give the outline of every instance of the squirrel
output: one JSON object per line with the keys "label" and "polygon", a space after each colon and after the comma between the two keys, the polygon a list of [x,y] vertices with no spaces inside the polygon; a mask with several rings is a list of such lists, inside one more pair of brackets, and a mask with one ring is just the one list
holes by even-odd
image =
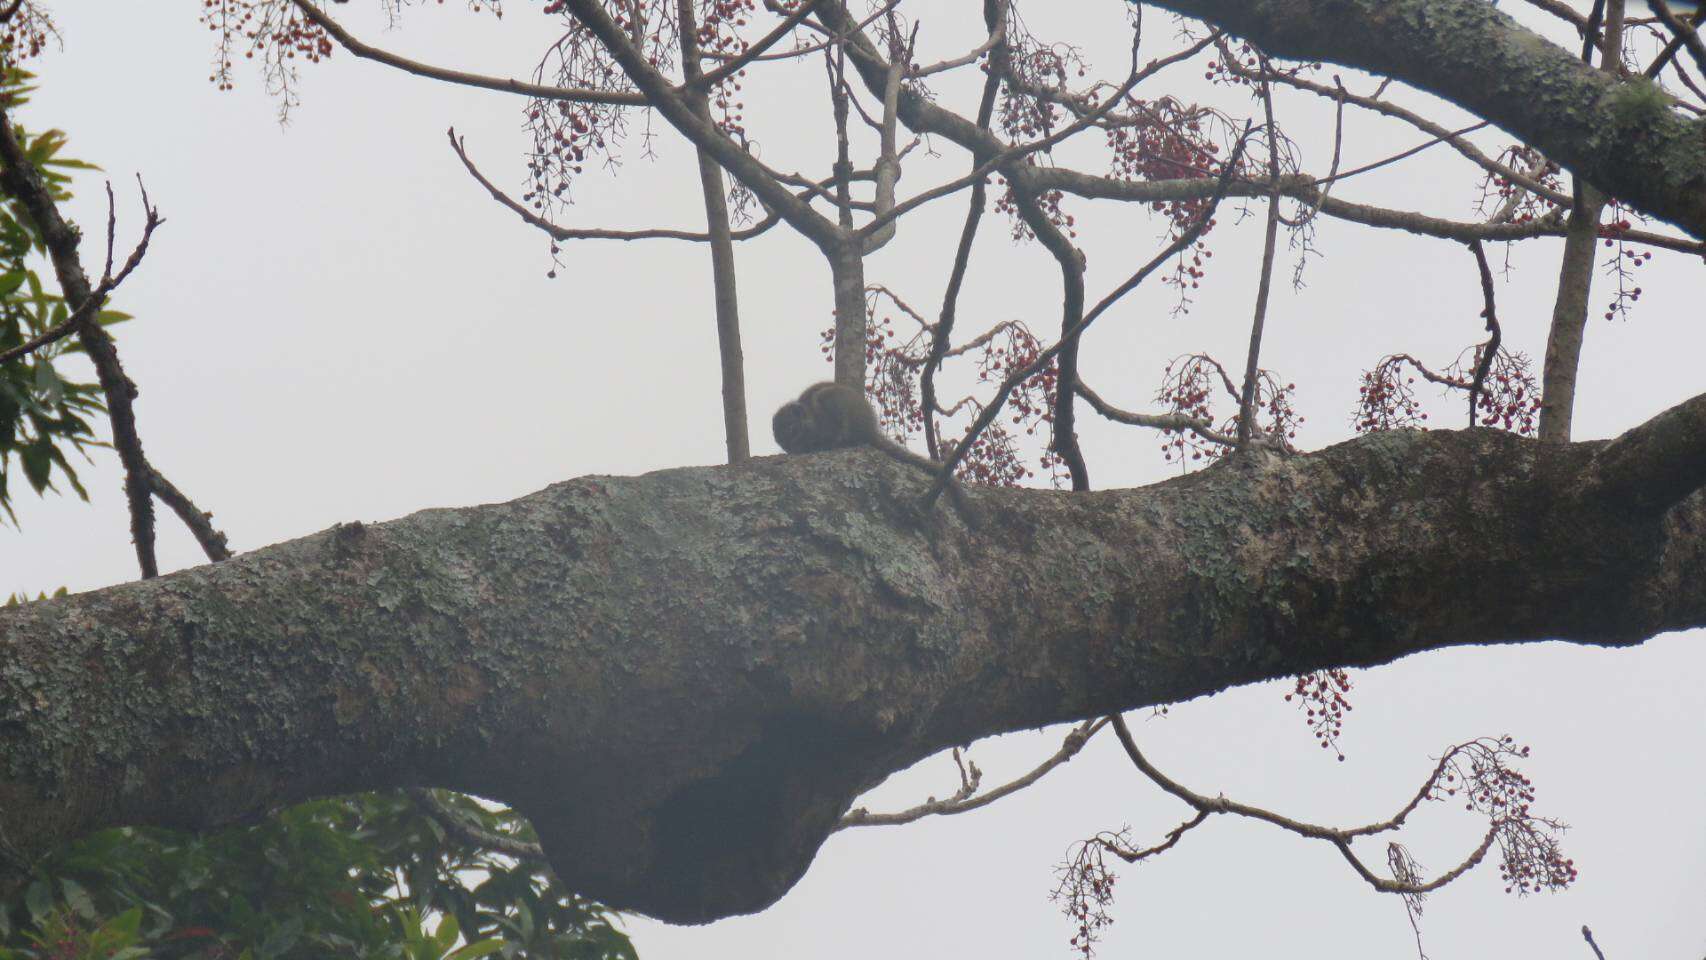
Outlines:
{"label": "squirrel", "polygon": [[[834,382],[820,382],[807,387],[796,400],[790,401],[777,410],[772,420],[773,436],[787,454],[802,454],[870,445],[896,461],[922,469],[934,479],[940,472],[943,464],[912,451],[884,435],[879,428],[877,416],[862,392]],[[963,492],[951,478],[946,489],[963,512],[966,508]]]}

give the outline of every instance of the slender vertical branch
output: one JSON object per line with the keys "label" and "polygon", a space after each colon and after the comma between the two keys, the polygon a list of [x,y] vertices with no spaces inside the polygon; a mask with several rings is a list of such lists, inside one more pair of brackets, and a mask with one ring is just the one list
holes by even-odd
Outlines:
{"label": "slender vertical branch", "polygon": [[833,167],[839,225],[844,232],[844,241],[825,252],[830,261],[835,305],[834,340],[835,382],[862,391],[864,387],[867,329],[862,252],[862,246],[857,240],[847,241],[853,226],[851,183],[853,175],[848,129],[851,92],[846,82],[846,43],[837,41],[826,53],[837,145],[837,158]]}
{"label": "slender vertical branch", "polygon": [[1481,240],[1474,240],[1467,245],[1476,259],[1484,303],[1483,315],[1490,338],[1482,347],[1473,375],[1468,398],[1468,422],[1471,427],[1476,425],[1478,402],[1492,363],[1500,348],[1502,333],[1496,312],[1493,279]]}
{"label": "slender vertical branch", "polygon": [[[900,175],[898,139],[898,109],[899,97],[910,55],[899,32],[899,25],[891,8],[888,12],[890,53],[890,63],[884,87],[881,119],[879,125],[879,152],[873,168],[874,180],[873,213],[880,218],[895,207],[895,187]],[[877,231],[866,236],[863,249],[868,254],[888,243],[897,234],[896,220],[890,219],[879,227]]]}
{"label": "slender vertical branch", "polygon": [[[1253,436],[1260,352],[1274,264],[1281,197],[1277,185],[1269,194],[1264,247],[1241,394],[1237,435],[1240,447],[1248,445]],[[1262,55],[1262,77],[1259,87],[1265,114],[1269,183],[1279,184],[1279,142],[1273,107],[1271,86],[1266,76],[1271,69],[1266,57]]]}
{"label": "slender vertical branch", "polygon": [[[1537,436],[1542,442],[1563,443],[1570,441],[1578,370],[1588,313],[1600,218],[1607,198],[1591,184],[1578,176],[1573,179],[1573,203],[1567,222],[1556,297],[1549,331],[1542,378],[1542,398]],[[1624,20],[1624,0],[1604,0],[1604,25],[1600,41],[1601,69],[1614,74],[1620,66]],[[1592,47],[1584,50],[1584,59],[1591,59]]]}
{"label": "slender vertical branch", "polygon": [[[705,148],[695,145],[709,239],[713,275],[714,303],[720,359],[723,414],[728,463],[738,463],[750,457],[750,442],[744,382],[744,364],[739,317],[732,233],[728,214],[725,185],[721,169]],[[707,87],[697,82],[703,78],[693,0],[677,0],[678,31],[683,71],[683,95],[694,114],[707,124],[712,124]]]}
{"label": "slender vertical branch", "polygon": [[972,446],[977,436],[995,420],[1014,387],[1041,370],[1085,331],[1089,325],[1124,295],[1134,289],[1164,263],[1196,241],[1213,218],[1228,191],[1233,177],[1240,166],[1250,133],[1247,126],[1237,141],[1217,180],[1215,189],[1197,218],[1170,243],[1069,328],[1055,344],[1045,349],[1024,366],[1009,372],[994,396],[979,414],[960,443],[946,457],[926,502],[931,502],[943,492],[954,476],[954,470]]}
{"label": "slender vertical branch", "polygon": [[[926,446],[932,459],[941,459],[934,415],[937,407],[934,378],[952,342],[951,338],[957,315],[957,301],[968,268],[971,249],[985,208],[987,189],[985,180],[980,178],[972,186],[968,210],[956,251],[937,324],[932,334],[931,349],[920,379],[921,399]],[[992,118],[994,103],[1000,84],[999,73],[992,69],[987,74],[976,119],[979,129],[987,129]],[[991,21],[992,37],[1005,20],[1006,0],[985,0],[986,21]]]}

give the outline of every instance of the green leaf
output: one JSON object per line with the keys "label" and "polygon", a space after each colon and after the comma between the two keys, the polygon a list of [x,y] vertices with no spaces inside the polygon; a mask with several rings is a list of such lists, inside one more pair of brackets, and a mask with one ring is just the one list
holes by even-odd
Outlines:
{"label": "green leaf", "polygon": [[138,907],[132,907],[105,923],[103,929],[115,932],[133,940],[139,935],[142,918],[142,909]]}
{"label": "green leaf", "polygon": [[489,938],[481,941],[471,942],[447,955],[446,960],[473,960],[501,951],[505,945],[503,940],[496,938]]}
{"label": "green leaf", "polygon": [[41,440],[21,448],[19,453],[26,479],[38,495],[48,488],[52,461],[51,457],[52,445],[50,441]]}
{"label": "green leaf", "polygon": [[51,363],[39,360],[35,365],[35,389],[45,396],[47,405],[59,407],[64,401],[64,384],[58,376]]}
{"label": "green leaf", "polygon": [[47,922],[51,914],[53,905],[51,888],[45,881],[37,880],[30,884],[25,894],[25,906],[34,924],[39,927]]}
{"label": "green leaf", "polygon": [[94,903],[87,890],[80,884],[68,877],[60,877],[59,882],[67,903],[75,914],[86,920],[95,920],[99,916]]}

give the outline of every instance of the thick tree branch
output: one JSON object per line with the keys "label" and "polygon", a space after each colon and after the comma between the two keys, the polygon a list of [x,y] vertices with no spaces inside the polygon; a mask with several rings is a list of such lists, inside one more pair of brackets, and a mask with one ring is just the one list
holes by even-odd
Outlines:
{"label": "thick tree branch", "polygon": [[[983,735],[1191,698],[1237,684],[1336,666],[1371,665],[1442,645],[1553,639],[1619,645],[1706,622],[1706,496],[1676,494],[1706,470],[1706,398],[1696,398],[1612,443],[1543,444],[1493,430],[1382,433],[1302,456],[1241,453],[1197,474],[1142,489],[1092,494],[970,489],[991,521],[974,530],[914,508],[924,478],[872,451],[849,451],[568,482],[508,504],[430,511],[374,527],[353,524],[174,575],[0,611],[0,850],[16,865],[92,828],[126,823],[205,828],[248,819],[308,796],[428,784],[504,799],[530,818],[564,882],[591,897],[682,922],[759,909],[788,889],[861,789],[918,758]],[[1055,563],[1067,541],[1074,563]]]}
{"label": "thick tree branch", "polygon": [[1447,99],[1513,133],[1606,192],[1701,239],[1706,239],[1706,120],[1684,118],[1670,107],[1668,98],[1649,83],[1618,81],[1516,23],[1509,15],[1484,0],[1162,0],[1159,4],[1250,38],[1272,54],[1308,60],[1326,60],[1389,76]]}

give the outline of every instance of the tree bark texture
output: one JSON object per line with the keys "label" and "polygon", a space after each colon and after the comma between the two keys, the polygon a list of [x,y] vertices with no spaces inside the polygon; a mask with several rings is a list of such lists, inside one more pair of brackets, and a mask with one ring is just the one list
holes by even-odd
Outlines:
{"label": "tree bark texture", "polygon": [[0,611],[0,886],[58,843],[101,827],[134,823],[202,829],[247,820],[308,796],[426,784],[502,799],[531,817],[562,880],[587,896],[673,921],[703,921],[766,907],[797,880],[854,796],[890,772],[940,749],[991,734],[1196,697],[1239,684],[1332,666],[1371,665],[1442,645],[1551,639],[1623,645],[1706,620],[1706,397],[1696,397],[1610,443],[1544,444],[1489,429],[1374,434],[1309,455],[1239,454],[1202,472],[1146,488],[1085,494],[971,488],[982,522],[969,529],[950,508],[921,509],[927,477],[864,449],[566,482],[510,503],[424,512],[385,524],[352,524],[168,576]]}

